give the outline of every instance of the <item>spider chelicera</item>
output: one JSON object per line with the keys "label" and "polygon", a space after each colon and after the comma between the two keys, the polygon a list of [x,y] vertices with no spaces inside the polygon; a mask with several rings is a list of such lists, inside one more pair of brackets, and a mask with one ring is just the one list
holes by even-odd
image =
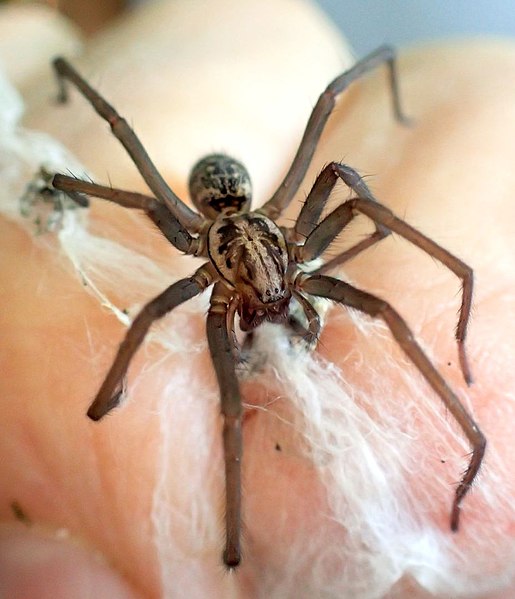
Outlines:
{"label": "spider chelicera", "polygon": [[[245,167],[238,161],[225,155],[213,154],[202,159],[193,167],[189,182],[191,199],[198,212],[191,209],[176,196],[159,173],[139,140],[127,123],[62,57],[53,61],[60,85],[60,100],[66,100],[64,80],[71,82],[110,125],[113,133],[126,149],[155,197],[104,186],[59,174],[52,179],[54,187],[72,195],[83,194],[108,200],[125,207],[142,210],[178,250],[207,260],[192,276],[174,283],[146,305],[135,318],[97,395],[87,413],[92,420],[99,420],[120,403],[129,364],[153,322],[213,285],[207,321],[208,343],[220,390],[225,464],[226,498],[224,563],[231,568],[240,563],[242,433],[241,429],[242,409],[236,366],[240,349],[233,330],[237,313],[242,331],[252,331],[263,322],[288,323],[291,298],[297,299],[305,315],[305,324],[295,324],[312,344],[320,333],[320,318],[311,300],[315,296],[326,298],[384,320],[395,339],[457,421],[472,447],[470,462],[456,490],[451,510],[450,525],[453,532],[458,529],[461,503],[477,474],[485,452],[486,440],[473,419],[419,346],[403,319],[387,302],[324,273],[352,258],[394,231],[448,267],[462,281],[462,299],[456,331],[460,366],[466,383],[472,382],[464,347],[472,300],[473,274],[470,267],[377,202],[359,174],[347,165],[333,162],[323,168],[310,191],[293,227],[281,227],[276,222],[299,189],[337,96],[363,74],[382,64],[387,65],[395,115],[400,122],[405,121],[400,106],[394,51],[385,45],[369,55],[332,81],[321,95],[312,112],[298,150],[284,179],[270,199],[259,209],[251,210],[251,182]],[[299,266],[319,258],[357,213],[365,215],[375,224],[375,231],[342,253],[308,273]],[[342,203],[322,219],[322,213],[332,190],[339,179],[352,191],[352,198]]]}

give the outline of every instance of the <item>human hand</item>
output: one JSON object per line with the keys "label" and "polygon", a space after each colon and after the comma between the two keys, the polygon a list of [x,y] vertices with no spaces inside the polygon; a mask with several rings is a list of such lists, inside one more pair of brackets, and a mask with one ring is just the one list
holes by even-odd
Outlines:
{"label": "human hand", "polygon": [[[56,260],[55,246],[35,241],[9,223],[3,224],[5,297],[10,307],[3,322],[9,376],[1,382],[7,409],[4,455],[15,455],[1,467],[3,507],[15,498],[34,522],[65,528],[104,555],[143,596],[228,596],[318,596],[329,589],[331,596],[369,596],[379,588],[409,597],[424,596],[409,577],[444,597],[483,582],[486,594],[509,568],[512,484],[509,478],[512,437],[508,415],[509,293],[513,274],[511,180],[509,136],[504,125],[514,95],[497,83],[514,67],[513,50],[470,46],[422,52],[407,59],[400,78],[404,102],[416,125],[406,130],[393,123],[382,73],[361,85],[340,102],[305,182],[303,194],[325,162],[342,158],[364,174],[374,173],[372,186],[379,200],[472,265],[478,274],[475,313],[467,345],[476,382],[468,391],[461,382],[452,335],[456,280],[405,244],[387,240],[348,265],[346,272],[359,285],[390,299],[430,349],[440,369],[471,406],[491,443],[480,482],[465,501],[461,532],[453,536],[448,530],[448,510],[466,450],[443,408],[380,328],[356,332],[352,318],[336,308],[330,314],[317,357],[273,363],[282,375],[295,374],[282,386],[260,376],[242,385],[249,412],[244,427],[245,556],[237,574],[223,577],[220,564],[223,481],[217,392],[204,341],[204,304],[197,302],[168,319],[157,340],[140,352],[131,371],[129,402],[100,424],[87,423],[84,413],[106,371],[125,328],[84,291],[64,260]],[[271,192],[297,143],[309,109],[326,82],[345,66],[338,41],[320,20],[311,24],[312,14],[285,3],[264,14],[262,6],[240,8],[243,28],[236,57],[230,34],[235,30],[233,7],[206,40],[196,28],[194,40],[182,18],[213,31],[209,13],[195,19],[190,11],[144,20],[146,49],[139,53],[130,42],[143,33],[136,24],[93,46],[82,70],[96,86],[101,72],[101,91],[132,123],[174,190],[184,198],[187,169],[203,153],[219,149],[232,151],[247,164],[254,179],[258,201]],[[193,260],[179,257],[141,218],[93,200],[91,224],[96,233],[120,240],[144,257],[129,265],[91,245],[91,263],[108,270],[106,276],[91,270],[83,244],[71,246],[88,265],[87,273],[120,308],[143,303],[174,279],[192,272]],[[107,170],[115,186],[143,190],[138,175],[92,111],[75,94],[69,107],[44,106],[28,93],[28,125],[48,130],[73,150],[101,182]],[[163,54],[159,23],[166,20],[176,52]],[[346,383],[339,383],[323,360],[340,367]],[[490,221],[484,218],[485,197],[497,207]],[[477,167],[488,161],[490,176],[479,178]],[[251,83],[244,83],[245,63],[253,66]],[[504,349],[492,357],[501,337],[494,334],[503,330]],[[484,235],[483,244],[471,241],[471,229]],[[215,50],[226,39],[223,64]],[[440,76],[454,84],[441,91]],[[211,95],[201,86],[211,79]],[[317,383],[306,397],[309,381]]]}

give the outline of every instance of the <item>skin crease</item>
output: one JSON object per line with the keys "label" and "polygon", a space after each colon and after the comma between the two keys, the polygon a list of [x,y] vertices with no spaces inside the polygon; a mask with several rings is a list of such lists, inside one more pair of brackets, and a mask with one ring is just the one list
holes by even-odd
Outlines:
{"label": "skin crease", "polygon": [[[467,392],[460,376],[452,334],[457,306],[457,281],[406,244],[389,239],[349,264],[345,271],[354,283],[389,300],[431,349],[441,371],[456,391],[468,394],[477,420],[495,449],[496,465],[485,461],[485,467],[508,473],[514,470],[513,407],[507,398],[514,384],[512,362],[515,335],[513,314],[515,191],[513,124],[515,115],[515,91],[504,84],[515,79],[515,47],[505,42],[436,46],[403,56],[401,77],[404,106],[416,123],[410,128],[402,128],[392,119],[382,77],[374,77],[347,95],[331,121],[305,182],[287,217],[293,217],[316,174],[326,162],[341,159],[372,178],[368,180],[381,202],[474,267],[477,283],[473,315],[467,346],[476,384]],[[5,402],[0,454],[12,456],[0,465],[0,504],[3,520],[13,519],[7,507],[14,496],[34,521],[67,529],[101,552],[143,597],[160,597],[161,585],[149,517],[160,433],[152,402],[173,369],[191,373],[191,355],[163,356],[163,349],[151,345],[137,356],[131,376],[145,367],[129,403],[98,426],[87,422],[84,413],[125,330],[118,321],[81,288],[66,261],[57,254],[53,242],[37,243],[21,229],[1,220],[3,302],[10,307],[0,318],[7,374],[0,382],[0,399]],[[281,514],[287,514],[286,529],[306,535],[328,525],[318,517],[326,497],[310,466],[287,451],[274,452],[270,439],[280,438],[284,449],[296,445],[287,430],[267,422],[266,413],[250,411],[245,423],[245,517],[247,529],[244,563],[237,576],[224,576],[219,561],[221,527],[210,546],[199,551],[194,575],[198,597],[259,597],[262,572],[281,570],[290,542],[279,525]],[[192,124],[194,111],[173,102],[175,75],[173,57],[165,75],[150,55],[133,69],[146,72],[145,94],[152,96],[152,81],[162,102],[150,111],[159,113],[157,124],[142,131],[147,107],[122,102],[134,88],[134,79],[122,76],[111,93],[109,75],[102,78],[102,92],[133,122],[174,190],[184,198],[187,172],[203,139],[209,152],[216,143],[220,116],[207,100],[202,105],[202,128]],[[211,496],[213,510],[219,510],[222,493],[220,431],[216,402],[203,405],[202,397],[215,383],[206,349],[196,357],[189,410],[176,404],[169,420],[176,429],[170,450],[178,458],[171,502],[178,511],[186,508],[188,476],[206,478],[199,490]],[[126,157],[116,150],[100,121],[76,95],[67,109],[39,105],[35,91],[28,101],[27,126],[44,129],[70,147],[94,173],[113,175],[113,185],[136,190],[145,190]],[[399,411],[406,400],[402,377],[407,362],[387,338],[371,344],[358,337],[351,321],[343,315],[331,318],[321,338],[320,354],[344,370],[347,380],[358,389],[367,391],[366,372],[342,357],[358,352],[396,387]],[[473,492],[464,503],[462,531],[451,539],[463,549],[465,571],[483,568],[486,576],[505,570],[497,552],[474,566],[485,539],[509,555],[514,530],[513,509],[507,500],[493,509]],[[243,89],[245,111],[230,120],[234,130],[257,132],[256,152],[247,149],[240,155],[257,181],[256,196],[265,198],[281,175],[269,169],[271,160],[263,150],[267,140],[276,162],[295,149],[304,119],[283,138],[275,130],[279,127],[256,91],[255,108]],[[98,201],[92,208],[94,226],[103,226],[149,256],[155,252],[177,277],[192,272],[193,261],[181,257],[140,220]],[[429,485],[440,460],[426,460],[427,469],[407,481],[413,502],[445,530],[456,472],[449,473],[448,495],[421,493],[421,479]],[[258,23],[257,27],[281,26],[285,18],[299,47],[305,43],[303,14],[284,2]],[[189,432],[202,421],[209,428],[212,445],[196,451]],[[405,579],[392,590],[392,597],[429,597]],[[258,405],[267,401],[260,386],[244,384],[244,402]],[[195,552],[190,543],[191,528],[178,526],[174,530],[176,546]],[[314,25],[309,41],[313,47],[328,40],[327,25],[321,20]],[[114,69],[102,50],[103,39],[90,52],[96,73],[102,73],[101,60]],[[313,101],[323,85],[310,81],[294,92]],[[421,422],[421,452],[434,453],[430,430]],[[203,314],[194,314],[191,325],[193,339],[203,340]],[[283,92],[279,77],[268,65],[271,98]],[[185,139],[185,157],[172,155],[169,139]],[[514,498],[514,478],[500,478],[505,497]],[[380,359],[392,351],[399,361],[398,373]],[[187,572],[177,572],[177,586],[191,584]],[[169,27],[169,36],[181,35],[181,22],[176,20]],[[170,82],[169,98],[159,92],[163,77]],[[74,121],[91,123],[78,138]],[[511,597],[506,588],[481,597]],[[328,538],[345,540],[340,531],[327,529]],[[203,47],[195,60],[209,62],[209,53]],[[331,37],[335,56],[342,53],[338,40]],[[119,56],[115,69],[129,69]],[[338,73],[332,65],[322,81]],[[212,109],[213,137],[208,124]]]}

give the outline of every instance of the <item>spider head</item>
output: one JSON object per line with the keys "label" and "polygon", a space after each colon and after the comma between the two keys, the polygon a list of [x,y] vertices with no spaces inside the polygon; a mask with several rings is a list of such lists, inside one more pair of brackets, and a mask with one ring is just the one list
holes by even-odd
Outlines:
{"label": "spider head", "polygon": [[208,249],[210,258],[223,278],[237,293],[240,299],[238,309],[240,317],[240,328],[245,331],[252,330],[264,321],[279,323],[286,321],[291,296],[291,292],[287,282],[287,272],[289,260],[286,242],[280,229],[273,221],[258,213],[250,212],[219,217],[210,228],[208,236]]}
{"label": "spider head", "polygon": [[245,167],[238,161],[228,156],[221,154],[212,154],[203,158],[193,167],[189,180],[189,189],[192,202],[201,213],[209,219],[214,220],[222,213],[231,214],[237,212],[247,212],[250,208],[252,191],[250,177]]}
{"label": "spider head", "polygon": [[289,306],[291,297],[291,293],[287,290],[282,298],[274,302],[264,303],[257,301],[255,295],[247,294],[249,295],[242,294],[242,298],[238,310],[240,318],[240,327],[242,331],[249,331],[255,328],[265,321],[271,322],[279,324],[286,322],[289,312]]}
{"label": "spider head", "polygon": [[248,216],[249,225],[245,232],[247,240],[244,244],[234,272],[235,286],[240,296],[238,311],[240,318],[240,328],[244,331],[252,330],[265,321],[279,324],[285,322],[288,316],[291,297],[291,291],[287,283],[286,273],[288,265],[287,253],[284,240],[275,224],[262,216],[254,217]]}
{"label": "spider head", "polygon": [[281,324],[288,318],[291,293],[285,277],[287,263],[283,258],[281,247],[269,244],[264,240],[259,244],[255,248],[249,247],[244,251],[235,271],[235,286],[240,296],[238,311],[240,318],[240,328],[244,331],[252,330],[265,321]]}

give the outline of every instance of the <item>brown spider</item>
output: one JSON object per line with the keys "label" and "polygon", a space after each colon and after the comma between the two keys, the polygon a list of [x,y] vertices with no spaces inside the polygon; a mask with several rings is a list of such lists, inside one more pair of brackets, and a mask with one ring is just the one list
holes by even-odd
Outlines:
{"label": "brown spider", "polygon": [[[129,364],[153,322],[213,285],[207,322],[207,339],[220,390],[225,464],[226,496],[226,541],[223,559],[228,568],[240,563],[242,429],[242,407],[236,370],[239,348],[233,332],[236,311],[242,331],[251,331],[265,321],[287,324],[292,297],[299,302],[306,316],[306,326],[296,325],[310,342],[316,340],[320,330],[320,319],[310,300],[311,295],[323,297],[384,320],[395,339],[457,421],[472,446],[470,462],[456,490],[449,523],[453,532],[458,529],[461,503],[477,474],[485,451],[486,441],[478,426],[417,343],[405,322],[388,303],[347,283],[322,274],[360,253],[394,231],[448,267],[462,282],[462,299],[456,331],[460,366],[467,385],[471,382],[464,346],[472,299],[473,273],[467,265],[378,203],[358,173],[348,166],[335,162],[328,164],[318,176],[293,227],[279,227],[276,222],[299,189],[337,96],[363,74],[383,63],[387,64],[396,119],[404,121],[400,106],[394,52],[390,47],[381,47],[331,82],[320,97],[310,117],[302,140],[288,172],[273,196],[259,210],[251,211],[251,185],[249,175],[241,162],[224,155],[209,155],[194,165],[189,182],[191,200],[199,212],[193,211],[176,196],[158,172],[138,138],[122,117],[62,58],[55,59],[54,65],[60,84],[60,101],[66,100],[64,80],[69,80],[91,104],[97,113],[110,124],[113,133],[126,149],[155,197],[111,188],[58,174],[53,179],[54,187],[69,194],[84,194],[108,200],[125,207],[143,210],[173,245],[183,253],[209,259],[192,276],[176,282],[147,304],[135,318],[97,395],[87,413],[92,420],[99,420],[120,403]],[[375,225],[375,232],[309,274],[298,266],[320,257],[335,238],[357,214],[367,215]],[[322,219],[323,208],[339,178],[351,189],[355,197],[344,202]]]}

